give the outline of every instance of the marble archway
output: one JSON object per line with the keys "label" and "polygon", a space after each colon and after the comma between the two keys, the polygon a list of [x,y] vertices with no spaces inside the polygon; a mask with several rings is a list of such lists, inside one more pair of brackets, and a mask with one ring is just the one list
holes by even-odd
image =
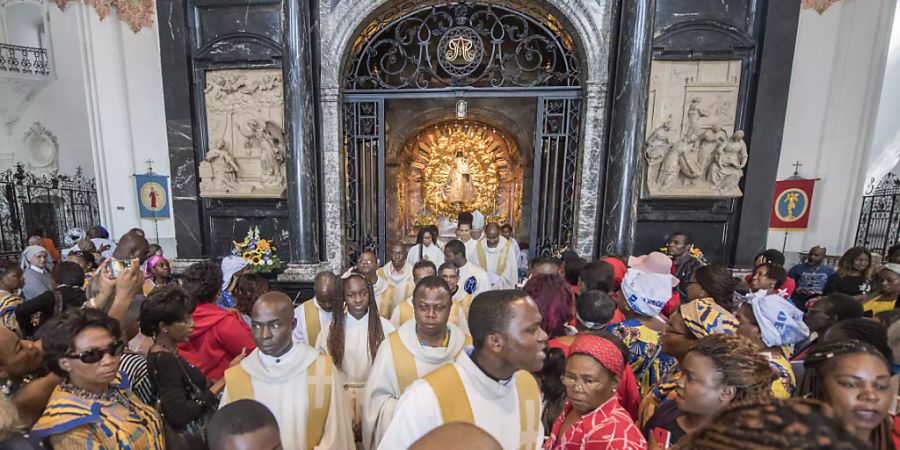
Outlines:
{"label": "marble archway", "polygon": [[[574,248],[581,254],[592,254],[596,245],[595,227],[599,208],[598,186],[606,153],[605,138],[605,123],[611,24],[614,2],[609,0],[503,0],[505,6],[526,8],[530,11],[542,11],[557,18],[573,39],[581,60],[583,110],[576,189],[578,204],[575,220]],[[341,123],[342,79],[347,57],[361,32],[387,9],[407,4],[411,10],[432,4],[435,0],[419,0],[403,2],[392,0],[341,0],[321,5],[319,16],[322,62],[320,70],[322,125],[321,155],[323,196],[325,210],[324,225],[327,260],[335,267],[340,266],[344,252],[344,244],[342,234],[342,140]]]}

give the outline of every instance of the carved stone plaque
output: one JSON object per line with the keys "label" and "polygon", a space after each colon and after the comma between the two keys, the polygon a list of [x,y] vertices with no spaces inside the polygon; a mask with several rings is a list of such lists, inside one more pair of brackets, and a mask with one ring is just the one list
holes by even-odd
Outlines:
{"label": "carved stone plaque", "polygon": [[283,87],[281,71],[276,69],[212,70],[206,73],[205,105],[207,118],[208,144],[207,152],[199,167],[201,197],[212,198],[283,198],[286,188],[286,157],[283,133]]}
{"label": "carved stone plaque", "polygon": [[748,157],[742,131],[734,129],[741,78],[741,60],[729,61],[653,61],[651,68],[651,83],[649,95],[647,139],[644,151],[645,167],[643,198],[729,198],[742,196],[739,186]]}

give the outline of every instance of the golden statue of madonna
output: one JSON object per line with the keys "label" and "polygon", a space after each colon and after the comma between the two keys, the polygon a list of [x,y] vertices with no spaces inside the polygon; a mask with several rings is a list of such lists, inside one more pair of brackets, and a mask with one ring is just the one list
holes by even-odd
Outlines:
{"label": "golden statue of madonna", "polygon": [[470,173],[469,166],[462,152],[458,150],[454,159],[454,163],[449,172],[447,180],[443,190],[443,197],[446,202],[467,204],[477,200],[477,192]]}

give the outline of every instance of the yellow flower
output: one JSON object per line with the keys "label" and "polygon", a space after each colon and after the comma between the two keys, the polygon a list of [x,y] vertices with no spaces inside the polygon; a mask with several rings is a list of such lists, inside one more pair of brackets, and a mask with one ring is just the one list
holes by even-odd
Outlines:
{"label": "yellow flower", "polygon": [[242,256],[245,260],[249,260],[250,259],[252,255],[251,252],[247,251],[245,251],[242,255]]}
{"label": "yellow flower", "polygon": [[252,261],[253,265],[258,265],[260,261],[260,258],[258,256],[254,256],[251,261]]}

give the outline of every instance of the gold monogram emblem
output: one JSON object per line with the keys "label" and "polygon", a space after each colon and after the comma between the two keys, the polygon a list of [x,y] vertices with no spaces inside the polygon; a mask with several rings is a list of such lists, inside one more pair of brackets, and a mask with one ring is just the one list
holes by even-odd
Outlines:
{"label": "gold monogram emblem", "polygon": [[461,57],[466,63],[470,63],[475,59],[476,55],[473,41],[468,38],[460,36],[452,39],[448,42],[446,54],[446,59],[451,62],[455,61]]}

